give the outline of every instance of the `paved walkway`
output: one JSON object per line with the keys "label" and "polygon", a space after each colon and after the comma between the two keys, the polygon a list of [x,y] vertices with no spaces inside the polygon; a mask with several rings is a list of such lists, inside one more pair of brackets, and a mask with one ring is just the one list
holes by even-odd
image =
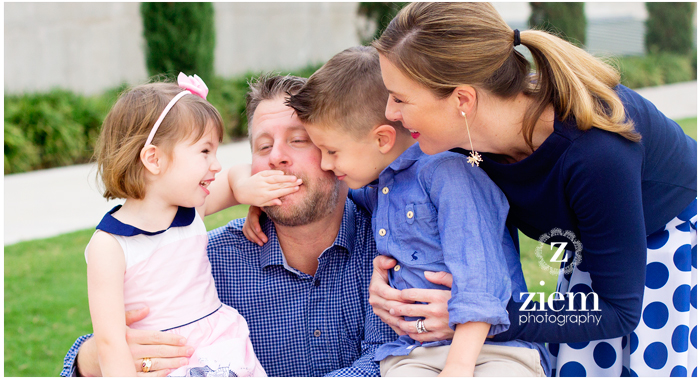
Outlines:
{"label": "paved walkway", "polygon": [[[5,209],[4,214],[4,244],[7,245],[21,241],[54,236],[96,226],[107,211],[123,201],[118,200],[106,201],[102,196],[96,181],[96,164],[84,164],[4,176]],[[227,167],[239,163],[251,163],[251,157],[248,140],[220,146],[217,155],[223,167]]]}
{"label": "paved walkway", "polygon": [[[4,214],[4,245],[11,244],[21,241],[53,236],[82,229],[94,227],[105,213],[120,201],[107,202],[102,197],[97,185],[95,176],[96,172],[95,164],[85,164],[4,176],[5,209]],[[697,116],[697,81],[637,90],[638,92],[651,101],[670,118],[677,119]],[[221,146],[218,151],[218,157],[224,167],[239,163],[251,163],[251,156],[248,141],[243,141]]]}

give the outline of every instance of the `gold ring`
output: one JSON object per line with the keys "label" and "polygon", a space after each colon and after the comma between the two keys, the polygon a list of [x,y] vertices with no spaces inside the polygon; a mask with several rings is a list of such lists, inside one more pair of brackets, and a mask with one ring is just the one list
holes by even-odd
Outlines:
{"label": "gold ring", "polygon": [[152,362],[150,358],[143,358],[141,368],[142,366],[142,372],[146,373],[150,371],[152,364]]}

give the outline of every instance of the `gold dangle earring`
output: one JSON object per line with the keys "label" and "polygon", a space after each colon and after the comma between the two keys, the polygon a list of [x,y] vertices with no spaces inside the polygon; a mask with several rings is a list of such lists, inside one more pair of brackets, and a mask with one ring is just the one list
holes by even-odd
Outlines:
{"label": "gold dangle earring", "polygon": [[464,117],[470,143],[471,152],[467,160],[470,163],[472,167],[475,165],[479,168],[479,163],[483,161],[482,157],[479,153],[474,151],[469,130],[466,114],[463,112],[461,112],[462,116]]}

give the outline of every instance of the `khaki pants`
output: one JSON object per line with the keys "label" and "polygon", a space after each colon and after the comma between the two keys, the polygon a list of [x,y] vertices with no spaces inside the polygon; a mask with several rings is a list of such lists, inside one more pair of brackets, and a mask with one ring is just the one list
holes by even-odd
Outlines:
{"label": "khaki pants", "polygon": [[[494,376],[505,377],[546,377],[540,363],[539,350],[529,348],[484,344],[477,359],[473,376],[482,377],[490,377]],[[425,348],[421,346],[413,350],[408,356],[392,356],[380,361],[381,377],[430,377],[437,376],[443,370],[451,345]]]}

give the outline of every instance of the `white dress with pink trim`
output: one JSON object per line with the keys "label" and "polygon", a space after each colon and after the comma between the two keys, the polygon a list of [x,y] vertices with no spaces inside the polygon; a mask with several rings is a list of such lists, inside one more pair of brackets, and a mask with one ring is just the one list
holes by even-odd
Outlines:
{"label": "white dress with pink trim", "polygon": [[111,234],[121,245],[126,259],[126,269],[124,277],[124,292],[125,310],[132,310],[148,306],[150,310],[148,317],[129,326],[136,329],[168,331],[187,337],[187,345],[196,348],[188,365],[177,369],[169,376],[221,376],[226,377],[267,376],[254,353],[246,320],[234,309],[221,303],[216,290],[210,264],[206,254],[207,234],[203,221],[194,208],[180,207],[170,227],[164,231],[148,232],[120,222],[111,215],[122,206],[117,206],[104,216],[97,229]]}

